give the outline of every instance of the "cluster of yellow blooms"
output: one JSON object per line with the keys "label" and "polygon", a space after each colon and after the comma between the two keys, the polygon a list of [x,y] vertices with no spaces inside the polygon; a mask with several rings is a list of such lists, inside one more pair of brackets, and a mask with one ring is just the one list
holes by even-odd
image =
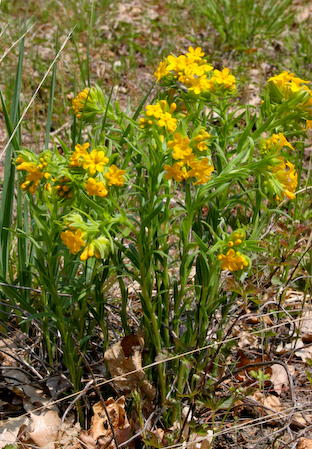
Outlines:
{"label": "cluster of yellow blooms", "polygon": [[307,99],[306,96],[300,106],[302,109],[307,110],[311,109],[312,105],[312,91],[305,85],[310,83],[310,81],[306,81],[299,78],[294,75],[294,74],[287,71],[283,71],[283,72],[268,79],[268,84],[270,90],[274,97],[277,91],[273,92],[275,87],[277,89],[281,97],[283,97],[287,100],[291,98],[298,92],[307,92]]}
{"label": "cluster of yellow blooms", "polygon": [[265,154],[273,154],[277,152],[283,148],[283,147],[287,147],[293,150],[294,150],[293,146],[288,142],[284,135],[280,132],[277,136],[277,134],[273,134],[270,138],[265,141],[265,144],[262,149],[262,153]]}
{"label": "cluster of yellow blooms", "polygon": [[162,100],[154,105],[147,105],[145,114],[147,118],[142,118],[139,120],[140,128],[144,129],[150,126],[156,125],[161,128],[165,128],[169,133],[173,133],[177,127],[177,119],[172,116],[177,107],[176,103],[173,103],[169,106],[166,100]]}
{"label": "cluster of yellow blooms", "polygon": [[281,200],[286,196],[290,199],[295,199],[295,191],[298,183],[297,174],[294,166],[291,162],[287,161],[286,162],[282,156],[278,156],[276,159],[278,164],[274,166],[269,166],[268,168],[270,172],[274,175],[275,179],[279,182],[281,191],[280,193],[281,199],[278,195],[276,196],[277,200]]}
{"label": "cluster of yellow blooms", "polygon": [[[216,92],[220,87],[222,90],[235,91],[235,77],[231,75],[228,68],[224,68],[222,72],[218,70],[214,70],[212,65],[207,63],[207,60],[203,58],[205,55],[200,46],[195,49],[189,46],[189,52],[185,55],[181,55],[177,57],[170,55],[163,61],[159,62],[159,68],[155,71],[154,75],[158,83],[161,79],[169,84],[172,81],[182,84],[188,91],[198,95],[204,92]],[[213,70],[214,75],[215,76],[210,76]]]}
{"label": "cluster of yellow blooms", "polygon": [[[75,178],[77,182],[77,169],[81,168],[87,171],[89,176],[86,182],[82,182],[85,188],[89,196],[97,196],[104,198],[108,193],[107,187],[104,181],[106,179],[109,187],[113,185],[119,187],[123,186],[125,180],[123,176],[127,171],[118,169],[116,165],[112,164],[104,175],[102,180],[93,176],[97,173],[102,173],[109,160],[106,156],[101,146],[98,147],[90,152],[86,151],[89,147],[89,142],[82,145],[77,144],[73,153],[70,158],[69,163],[64,159],[66,175],[57,176],[60,167],[54,166],[52,155],[50,152],[49,165],[51,169],[57,175],[52,179],[54,182],[54,189],[57,195],[61,199],[69,199],[73,198],[74,186],[80,183],[73,182],[70,170],[75,170]],[[43,156],[39,158],[40,163],[26,161],[23,156],[23,151],[16,160],[18,165],[17,168],[20,171],[25,170],[28,174],[26,179],[21,185],[23,190],[29,190],[33,195],[38,186],[41,178],[48,179],[51,175],[46,170],[48,164]],[[53,190],[50,184],[45,184],[46,190],[51,194]],[[85,178],[85,173],[80,173],[81,181]],[[47,154],[47,151],[43,153]]]}
{"label": "cluster of yellow blooms", "polygon": [[20,154],[16,159],[17,167],[17,171],[25,171],[28,173],[25,181],[20,185],[23,191],[29,190],[33,194],[38,186],[41,178],[43,178],[46,180],[50,177],[50,173],[46,172],[46,168],[48,164],[42,156],[39,160],[39,163],[26,161]]}
{"label": "cluster of yellow blooms", "polygon": [[228,269],[231,271],[237,271],[242,270],[247,267],[249,266],[248,261],[247,261],[245,256],[243,256],[240,252],[236,251],[232,248],[227,251],[226,255],[222,254],[218,255],[218,260],[221,261],[221,269],[224,270]]}
{"label": "cluster of yellow blooms", "polygon": [[76,98],[72,100],[72,105],[75,115],[76,113],[77,118],[81,118],[81,112],[82,112],[84,108],[85,102],[88,98],[89,94],[89,89],[85,88],[82,92],[80,92]]}
{"label": "cluster of yellow blooms", "polygon": [[285,160],[279,153],[284,146],[294,150],[293,146],[288,142],[284,135],[280,132],[278,135],[274,134],[268,139],[263,142],[261,150],[261,154],[268,155],[272,155],[277,156],[271,161],[275,164],[267,166],[267,179],[265,182],[265,186],[275,194],[277,200],[280,200],[286,196],[290,199],[295,199],[295,192],[297,185],[298,177],[294,165],[290,162]]}
{"label": "cluster of yellow blooms", "polygon": [[104,95],[102,89],[96,85],[91,88],[86,88],[78,94],[76,98],[72,100],[72,107],[77,118],[83,118],[87,122],[93,122],[97,115],[105,113],[105,100]]}
{"label": "cluster of yellow blooms", "polygon": [[[168,180],[173,178],[175,181],[180,182],[192,177],[198,179],[193,185],[204,184],[211,178],[211,172],[215,169],[210,163],[208,158],[204,157],[199,161],[193,151],[194,150],[202,151],[207,150],[208,146],[206,142],[210,137],[209,133],[202,129],[200,129],[197,135],[190,140],[187,136],[183,136],[179,133],[175,133],[172,140],[167,143],[168,148],[173,150],[172,158],[178,161],[171,166],[167,164],[163,166],[166,171],[165,178]],[[190,170],[187,169],[189,166]]]}
{"label": "cluster of yellow blooms", "polygon": [[242,270],[246,268],[250,265],[250,261],[248,257],[243,255],[239,251],[235,251],[233,247],[237,247],[244,244],[245,238],[245,232],[241,230],[238,230],[233,232],[228,240],[227,245],[230,249],[224,254],[219,254],[218,259],[221,263],[221,269],[224,270],[228,269],[232,272]]}
{"label": "cluster of yellow blooms", "polygon": [[61,237],[62,241],[69,249],[72,254],[76,254],[80,251],[82,247],[86,247],[83,251],[80,256],[80,261],[86,261],[90,257],[95,257],[98,259],[103,258],[108,255],[109,249],[109,241],[105,236],[101,236],[96,239],[94,239],[87,245],[83,239],[87,235],[79,228],[75,230],[66,230],[61,233]]}

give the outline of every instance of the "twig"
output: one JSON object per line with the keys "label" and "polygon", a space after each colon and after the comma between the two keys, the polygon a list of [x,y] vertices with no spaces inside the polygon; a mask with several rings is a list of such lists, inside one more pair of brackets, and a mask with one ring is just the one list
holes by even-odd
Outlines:
{"label": "twig", "polygon": [[91,380],[90,380],[83,389],[79,393],[69,405],[66,409],[62,417],[61,422],[59,426],[58,431],[59,432],[63,425],[65,420],[65,418],[70,410],[72,409],[74,405],[85,393],[93,383],[95,381]]}

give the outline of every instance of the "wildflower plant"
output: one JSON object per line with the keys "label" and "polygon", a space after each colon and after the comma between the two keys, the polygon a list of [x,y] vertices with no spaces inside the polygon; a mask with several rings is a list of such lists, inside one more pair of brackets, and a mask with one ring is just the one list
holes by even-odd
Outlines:
{"label": "wildflower plant", "polygon": [[[141,324],[148,350],[145,362],[151,362],[173,348],[176,355],[184,348],[202,347],[210,337],[222,341],[222,330],[241,305],[234,303],[237,293],[228,294],[223,286],[227,277],[243,280],[251,274],[258,252],[265,250],[261,235],[269,218],[281,212],[281,200],[291,208],[300,180],[294,156],[303,136],[302,128],[311,118],[307,83],[291,75],[270,78],[258,115],[251,107],[237,103],[237,81],[228,68],[216,69],[209,63],[202,49],[190,47],[186,55],[169,55],[154,73],[158,88],[155,99],[130,118],[121,112],[118,104],[112,105],[99,86],[84,89],[72,102],[76,126],[72,142],[67,144],[61,141],[62,155],[56,146],[35,156],[30,150],[19,149],[15,161],[20,177],[19,183],[29,204],[32,223],[27,235],[35,247],[37,277],[44,292],[44,306],[36,311],[44,322],[48,342],[50,321],[60,329],[65,346],[64,355],[75,389],[79,389],[81,376],[81,358],[71,339],[71,333],[77,333],[81,352],[86,351],[87,344],[96,325],[102,327],[105,349],[109,343],[104,307],[108,298],[106,284],[112,278],[120,284],[120,318],[125,334],[132,332],[127,316],[128,294],[126,284],[129,280],[138,282],[137,294],[142,306]],[[168,415],[173,422],[177,413],[177,396],[183,394],[187,379],[195,389],[199,388],[198,373],[208,361],[204,358],[189,365],[175,359],[169,366],[159,363],[157,380],[160,404],[168,404]],[[222,355],[212,349],[206,357],[215,357],[215,366],[222,361]],[[212,320],[218,320],[218,330],[211,335]],[[82,139],[77,129],[85,127],[88,138]],[[50,344],[51,362],[53,357],[55,341]],[[59,295],[60,290],[70,296],[68,300]],[[170,390],[170,386],[176,377],[175,388]],[[294,92],[293,82],[299,88]]]}

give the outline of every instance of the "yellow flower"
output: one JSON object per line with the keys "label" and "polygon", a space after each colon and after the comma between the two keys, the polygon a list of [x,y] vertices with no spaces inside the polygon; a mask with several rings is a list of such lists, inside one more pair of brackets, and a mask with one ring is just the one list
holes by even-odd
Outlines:
{"label": "yellow flower", "polygon": [[81,147],[80,143],[75,146],[75,151],[72,155],[70,159],[70,167],[78,167],[82,165],[81,157],[82,158],[84,158],[85,154],[87,156],[89,156],[89,153],[87,152],[87,148],[89,148],[89,143],[84,143]]}
{"label": "yellow flower", "polygon": [[184,167],[182,169],[182,165],[179,161],[172,166],[168,165],[169,164],[164,165],[164,169],[168,172],[165,175],[165,179],[168,180],[174,178],[175,181],[180,182],[184,179],[188,179],[189,175]]}
{"label": "yellow flower", "polygon": [[75,254],[80,251],[81,247],[86,245],[82,238],[82,233],[81,229],[77,229],[75,233],[71,231],[67,230],[66,231],[61,233],[61,237],[62,241],[69,249],[72,254]]}
{"label": "yellow flower", "polygon": [[84,184],[87,191],[88,195],[93,196],[93,195],[102,197],[103,198],[108,194],[108,190],[107,190],[104,182],[97,182],[97,180],[93,178],[90,178],[89,177],[87,185],[85,182]]}
{"label": "yellow flower", "polygon": [[306,123],[306,130],[311,129],[312,129],[312,120],[307,120]]}
{"label": "yellow flower", "polygon": [[165,61],[161,61],[158,68],[154,73],[155,79],[156,77],[157,82],[162,78],[166,76],[169,72],[167,68],[167,62]]}
{"label": "yellow flower", "polygon": [[187,145],[191,142],[190,141],[188,137],[184,137],[179,133],[174,133],[173,138],[175,140],[168,141],[167,145],[169,149],[173,149],[173,157],[175,160],[182,159],[188,156],[192,153],[192,149]]}
{"label": "yellow flower", "polygon": [[211,78],[211,82],[215,82],[214,81],[218,84],[222,84],[227,88],[232,90],[235,89],[235,78],[234,76],[230,74],[230,72],[228,68],[223,68],[222,72],[218,70],[214,70],[214,74],[215,76]]}
{"label": "yellow flower", "polygon": [[203,184],[205,184],[211,177],[211,173],[214,169],[214,167],[209,163],[209,159],[208,158],[204,158],[199,162],[195,161],[190,163],[191,170],[188,173],[189,177],[194,177],[198,178],[198,181],[194,183],[194,185]]}
{"label": "yellow flower", "polygon": [[104,166],[108,163],[109,159],[105,156],[104,151],[98,151],[95,149],[89,154],[84,154],[83,157],[86,161],[82,164],[84,169],[89,169],[90,174],[94,174],[97,172],[95,171],[101,172],[104,170]]}
{"label": "yellow flower", "polygon": [[218,260],[222,262],[221,265],[221,269],[224,270],[228,269],[231,271],[238,271],[243,269],[246,267],[248,267],[248,263],[245,257],[239,252],[235,252],[235,250],[231,248],[226,254],[227,255],[221,254],[218,256]]}
{"label": "yellow flower", "polygon": [[270,185],[273,186],[273,193],[275,193],[278,200],[281,200],[285,195],[290,199],[295,199],[295,191],[297,187],[298,177],[294,166],[291,162],[287,161],[286,164],[283,157],[280,156],[275,159],[278,161],[277,165],[268,167],[269,172],[273,175]]}
{"label": "yellow flower", "polygon": [[160,127],[164,127],[167,129],[169,133],[173,133],[176,130],[177,126],[177,119],[173,118],[171,114],[167,112],[161,114],[158,124]]}
{"label": "yellow flower", "polygon": [[155,105],[147,105],[146,108],[146,116],[149,117],[153,116],[156,118],[160,118],[160,117],[163,113],[162,107],[161,109],[159,102]]}
{"label": "yellow flower", "polygon": [[213,85],[213,83],[205,76],[207,75],[202,75],[202,76],[190,79],[191,86],[187,88],[189,89],[187,90],[192,91],[197,95],[204,91],[206,91],[212,89]]}
{"label": "yellow flower", "polygon": [[123,186],[125,180],[124,180],[123,176],[126,172],[126,170],[122,170],[118,169],[116,165],[112,164],[110,168],[109,172],[106,173],[105,176],[109,181],[109,186],[114,185],[118,186],[119,187]]}
{"label": "yellow flower", "polygon": [[34,194],[36,189],[39,184],[41,178],[45,177],[46,179],[51,175],[48,173],[43,173],[41,170],[35,163],[23,161],[22,157],[18,160],[21,161],[22,159],[22,162],[17,166],[17,170],[22,171],[20,170],[27,171],[28,175],[27,174],[26,179],[21,185],[21,187],[23,191],[29,190],[31,192],[30,193]]}
{"label": "yellow flower", "polygon": [[72,100],[72,105],[75,115],[76,113],[77,118],[81,118],[81,112],[83,111],[86,99],[88,98],[89,93],[89,89],[85,88],[82,92],[80,92],[76,98]]}
{"label": "yellow flower", "polygon": [[94,250],[94,244],[92,243],[90,243],[84,250],[80,256],[80,260],[82,261],[86,261],[89,257],[93,257],[95,255]]}
{"label": "yellow flower", "polygon": [[187,53],[187,56],[189,60],[193,62],[197,62],[201,61],[201,59],[205,54],[206,53],[202,52],[202,48],[200,47],[195,48],[197,49],[192,49],[194,48],[190,46],[189,49],[189,53]]}
{"label": "yellow flower", "polygon": [[268,150],[270,150],[272,145],[272,143],[275,148],[276,146],[276,150],[280,150],[282,147],[286,146],[293,150],[294,150],[293,146],[288,142],[284,135],[280,132],[277,136],[277,134],[273,134],[270,138],[266,140],[266,146]]}

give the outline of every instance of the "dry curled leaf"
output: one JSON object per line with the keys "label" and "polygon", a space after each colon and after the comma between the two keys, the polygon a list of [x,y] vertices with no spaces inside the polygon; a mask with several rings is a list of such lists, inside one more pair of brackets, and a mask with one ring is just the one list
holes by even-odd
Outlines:
{"label": "dry curled leaf", "polygon": [[[122,376],[113,383],[124,393],[129,393],[138,388],[151,400],[155,397],[156,390],[145,378],[145,374],[142,368],[142,349],[144,346],[144,341],[142,337],[134,336],[128,336],[112,346],[105,352],[104,357],[111,375],[113,377]],[[133,371],[137,371],[129,375],[126,374]]]}
{"label": "dry curled leaf", "polygon": [[[91,426],[90,431],[94,440],[97,441],[99,447],[104,447],[108,449],[115,449],[115,443],[113,439],[112,430],[105,410],[102,403],[98,402],[93,407],[94,414],[91,420]],[[105,403],[106,408],[112,424],[118,443],[121,444],[129,439],[131,431],[131,427],[125,412],[125,398],[123,396],[116,401],[112,398],[109,398]]]}

